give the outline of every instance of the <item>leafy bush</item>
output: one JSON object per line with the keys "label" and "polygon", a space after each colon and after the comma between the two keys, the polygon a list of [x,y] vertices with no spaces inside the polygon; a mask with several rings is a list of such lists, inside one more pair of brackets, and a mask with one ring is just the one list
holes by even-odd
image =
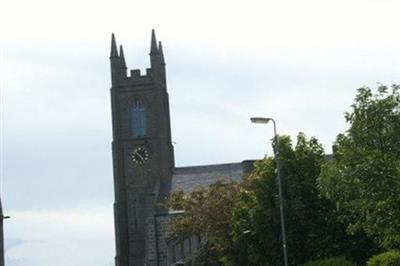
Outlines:
{"label": "leafy bush", "polygon": [[400,266],[400,252],[398,251],[387,251],[389,252],[382,253],[373,257],[368,261],[367,266]]}
{"label": "leafy bush", "polygon": [[354,266],[354,264],[343,257],[337,257],[335,258],[330,258],[313,261],[311,261],[303,265],[304,266]]}

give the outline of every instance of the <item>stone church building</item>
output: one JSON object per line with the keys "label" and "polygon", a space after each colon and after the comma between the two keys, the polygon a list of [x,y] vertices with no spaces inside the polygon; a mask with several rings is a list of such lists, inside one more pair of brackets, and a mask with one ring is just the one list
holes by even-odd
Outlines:
{"label": "stone church building", "polygon": [[122,45],[118,48],[113,34],[112,38],[110,59],[111,69],[111,95],[113,140],[112,144],[115,198],[114,209],[116,245],[116,266],[152,266],[183,265],[192,259],[200,242],[200,238],[196,236],[179,243],[173,240],[168,224],[174,219],[178,219],[182,212],[163,209],[157,204],[169,196],[171,192],[181,189],[188,193],[192,191],[196,186],[207,186],[219,180],[227,182],[241,179],[243,175],[252,165],[252,161],[214,165],[187,167],[175,167],[174,160],[174,150],[171,139],[170,113],[166,79],[165,63],[161,42],[157,43],[155,35],[153,30],[151,38],[150,59],[151,67],[146,69],[146,73],[142,73],[138,70],[127,71]]}

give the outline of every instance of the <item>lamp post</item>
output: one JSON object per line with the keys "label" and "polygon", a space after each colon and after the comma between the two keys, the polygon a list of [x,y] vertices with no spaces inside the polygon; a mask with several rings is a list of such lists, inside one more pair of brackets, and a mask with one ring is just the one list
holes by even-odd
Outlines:
{"label": "lamp post", "polygon": [[281,175],[281,164],[279,150],[279,141],[278,139],[275,120],[272,118],[257,117],[253,117],[250,119],[252,123],[262,124],[266,124],[270,121],[272,121],[274,129],[274,135],[275,145],[276,145],[274,150],[277,167],[277,181],[279,198],[280,208],[281,231],[282,237],[282,243],[284,262],[284,266],[288,266],[287,255],[286,237],[285,228],[284,217],[283,198],[282,194]]}
{"label": "lamp post", "polygon": [[1,196],[0,199],[0,266],[4,266],[4,243],[3,226],[3,220],[6,219],[11,218],[8,216],[3,216],[2,206],[1,201]]}

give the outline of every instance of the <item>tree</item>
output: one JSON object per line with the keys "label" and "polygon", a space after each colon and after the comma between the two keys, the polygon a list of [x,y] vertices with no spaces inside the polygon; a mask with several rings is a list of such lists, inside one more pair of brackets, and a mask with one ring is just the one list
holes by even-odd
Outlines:
{"label": "tree", "polygon": [[379,86],[377,93],[373,93],[371,89],[367,87],[360,88],[350,111],[345,114],[346,121],[350,124],[350,128],[343,134],[338,135],[335,145],[334,159],[323,168],[319,183],[321,193],[336,203],[337,216],[348,225],[347,230],[351,233],[364,231],[373,238],[384,248],[400,248],[400,141],[400,100],[399,85],[392,85],[391,87]]}
{"label": "tree", "polygon": [[[280,156],[282,169],[282,180],[289,261],[289,265],[300,265],[308,260],[331,256],[343,255],[348,247],[349,241],[345,233],[345,227],[337,222],[332,212],[333,206],[331,202],[319,196],[316,184],[316,180],[320,173],[321,167],[325,160],[324,150],[315,138],[307,139],[301,132],[297,139],[297,145],[293,148],[290,137],[280,136],[279,141]],[[257,163],[248,188],[239,194],[239,199],[235,205],[231,248],[225,259],[232,265],[282,265],[282,250],[280,229],[279,206],[276,183],[276,163],[274,158],[269,157]]]}
{"label": "tree", "polygon": [[188,195],[186,195],[181,191],[173,193],[169,199],[167,204],[171,209],[184,210],[183,216],[173,224],[175,234],[182,240],[194,234],[198,235],[207,240],[202,244],[205,244],[205,255],[201,259],[203,264],[208,266],[215,265],[222,265],[222,259],[230,245],[230,236],[232,229],[232,214],[235,203],[239,193],[242,189],[245,183],[243,182],[239,183],[237,182],[227,183],[218,182],[207,188],[202,187],[198,188]]}

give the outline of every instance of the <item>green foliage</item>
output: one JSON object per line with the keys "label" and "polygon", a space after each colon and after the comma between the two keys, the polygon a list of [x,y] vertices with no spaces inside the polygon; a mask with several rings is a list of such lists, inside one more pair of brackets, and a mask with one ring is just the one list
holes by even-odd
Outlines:
{"label": "green foliage", "polygon": [[243,183],[234,183],[225,184],[221,182],[217,182],[208,188],[199,188],[195,190],[189,195],[184,195],[183,191],[179,191],[172,194],[167,204],[168,207],[173,209],[184,210],[184,215],[172,225],[175,232],[179,238],[184,239],[194,234],[200,235],[206,239],[205,254],[202,258],[204,265],[210,266],[215,265],[221,265],[220,259],[222,258],[230,244],[230,234],[232,230],[232,215],[233,207],[236,201],[238,193],[242,190]]}
{"label": "green foliage", "polygon": [[399,86],[394,85],[390,88],[381,85],[375,95],[369,88],[360,88],[351,110],[345,116],[346,120],[350,125],[350,129],[344,134],[338,135],[335,145],[334,159],[323,168],[319,181],[321,194],[336,202],[337,215],[343,223],[347,224],[349,234],[363,231],[373,238],[383,247],[388,249],[400,247],[400,157],[400,99]]}
{"label": "green foliage", "polygon": [[400,266],[400,252],[396,251],[389,251],[375,256],[370,259],[367,264],[367,266]]}
{"label": "green foliage", "polygon": [[[323,149],[315,138],[308,139],[301,133],[294,148],[289,137],[283,136],[279,137],[279,149],[280,153],[286,229],[289,259],[290,265],[299,265],[310,259],[343,254],[347,248],[343,243],[348,244],[345,232],[345,227],[337,222],[332,214],[333,206],[328,200],[319,197],[316,185],[316,180],[320,173],[321,166],[325,159]],[[249,182],[248,189],[240,193],[238,202],[235,206],[233,222],[232,245],[230,251],[225,257],[228,265],[269,265],[273,266],[282,264],[282,251],[279,209],[279,199],[277,194],[276,177],[276,163],[274,158],[269,157],[255,164],[255,170]]]}
{"label": "green foliage", "polygon": [[304,266],[354,266],[354,264],[343,257],[338,257],[336,258],[330,258],[313,261],[311,261],[303,265]]}

